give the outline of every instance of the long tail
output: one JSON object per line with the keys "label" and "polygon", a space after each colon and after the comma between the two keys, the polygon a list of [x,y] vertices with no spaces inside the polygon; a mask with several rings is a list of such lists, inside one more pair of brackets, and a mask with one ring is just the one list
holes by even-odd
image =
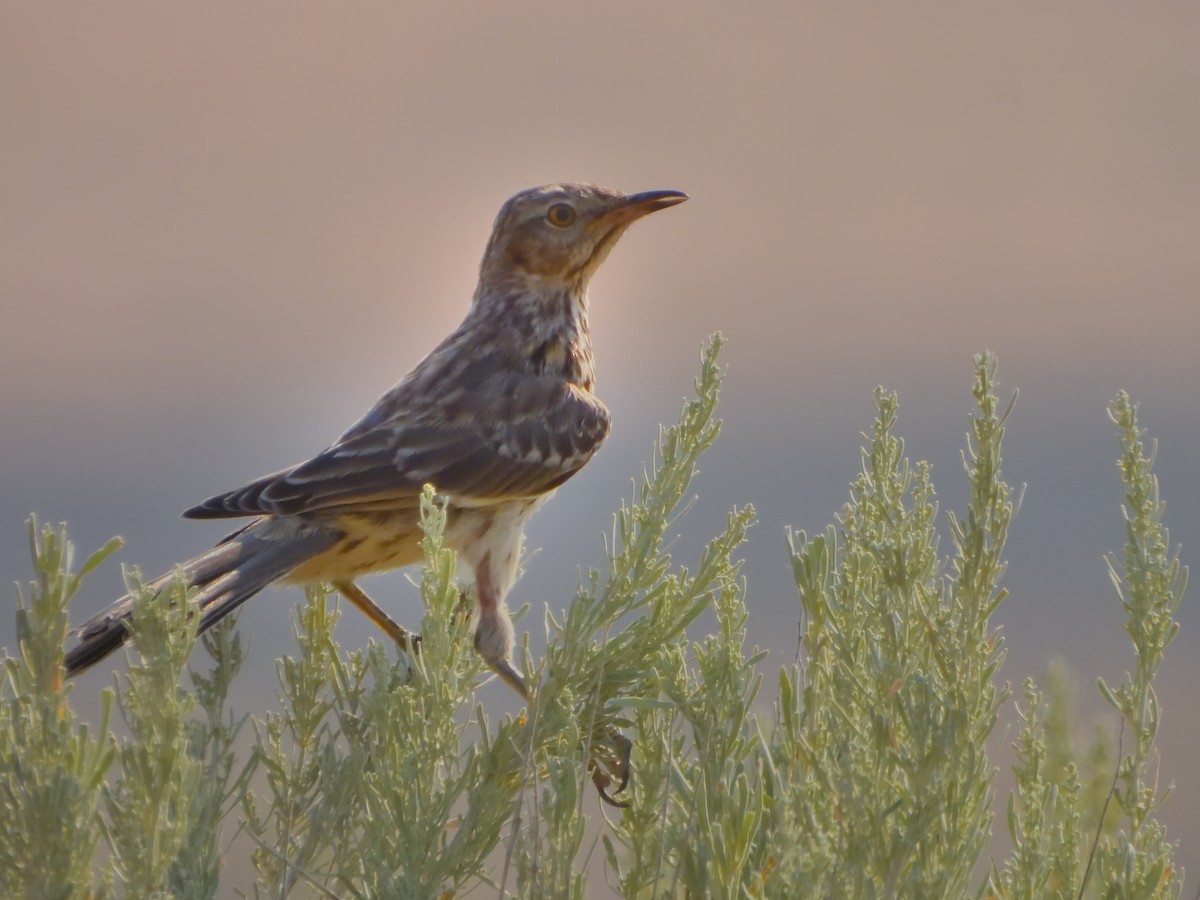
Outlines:
{"label": "long tail", "polygon": [[[190,601],[193,613],[201,617],[199,629],[202,633],[272,582],[334,544],[338,538],[330,532],[312,531],[298,535],[264,537],[257,526],[267,520],[258,520],[205,553],[182,565],[179,570],[190,585],[199,588]],[[73,675],[100,661],[123,645],[128,635],[126,624],[131,614],[134,599],[128,594],[78,629],[80,642],[67,653],[65,662],[68,674]],[[174,573],[160,577],[147,586],[154,591],[160,591],[172,583],[175,577]]]}

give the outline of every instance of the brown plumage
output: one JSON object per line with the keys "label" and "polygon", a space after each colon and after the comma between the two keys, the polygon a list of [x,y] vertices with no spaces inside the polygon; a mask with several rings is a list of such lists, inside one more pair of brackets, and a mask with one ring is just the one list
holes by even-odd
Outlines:
{"label": "brown plumage", "polygon": [[[560,184],[520,191],[501,208],[485,251],[472,304],[462,324],[329,448],[307,461],[208,500],[184,512],[188,518],[253,517],[251,522],[213,549],[180,567],[197,591],[193,601],[203,630],[271,583],[329,582],[399,641],[408,637],[353,582],[360,575],[420,561],[419,495],[428,482],[447,499],[446,544],[456,550],[474,573],[478,602],[475,647],[496,672],[524,695],[525,681],[512,665],[513,631],[504,600],[515,576],[525,521],[552,492],[587,463],[609,433],[609,411],[594,394],[595,371],[587,319],[587,281],[628,226],[639,217],[686,200],[680,191],[660,191],[629,195],[591,185]],[[124,643],[131,600],[127,596],[79,629],[80,643],[66,655],[72,674],[98,661]],[[163,588],[173,576],[163,576],[151,586]]]}

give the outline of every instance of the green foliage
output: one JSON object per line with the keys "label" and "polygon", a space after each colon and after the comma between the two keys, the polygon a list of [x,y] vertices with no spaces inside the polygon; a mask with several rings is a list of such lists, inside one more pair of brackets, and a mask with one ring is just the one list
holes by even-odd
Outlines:
{"label": "green foliage", "polygon": [[1082,790],[1073,762],[1066,762],[1057,772],[1052,748],[1062,736],[1052,730],[1051,717],[1033,680],[1028,678],[1024,687],[1026,710],[1022,712],[1023,725],[1017,740],[1016,790],[1009,798],[1007,813],[1009,832],[1014,851],[998,881],[1004,886],[998,892],[1016,897],[1060,897],[1075,893],[1075,886],[1080,884],[1084,833],[1080,827],[1080,795]]}
{"label": "green foliage", "polygon": [[367,897],[429,897],[460,886],[481,873],[484,859],[497,843],[519,778],[519,762],[511,747],[512,722],[502,724],[499,736],[490,736],[486,719],[476,710],[482,743],[472,744],[459,714],[470,702],[484,666],[471,648],[469,623],[453,581],[454,557],[440,542],[445,514],[428,491],[422,503],[426,558],[421,590],[426,606],[420,653],[392,660],[381,645],[344,655],[331,639],[336,616],[321,591],[312,591],[298,614],[299,659],[280,661],[282,713],[267,716],[258,734],[257,752],[266,772],[269,800],[266,808],[253,794],[247,797],[247,828],[260,848],[255,856],[263,896],[278,896],[303,883],[320,895]]}
{"label": "green foliage", "polygon": [[999,639],[989,631],[989,617],[1005,594],[997,585],[1004,568],[1002,552],[1013,509],[1007,485],[1000,479],[1000,449],[1007,413],[999,414],[994,393],[995,359],[978,358],[974,393],[977,405],[965,465],[972,501],[964,519],[950,515],[955,554],[945,562],[937,555],[936,508],[928,464],[910,464],[894,431],[896,395],[877,390],[875,428],[839,525],[810,540],[801,532],[788,535],[803,612],[803,665],[781,676],[779,724],[771,752],[779,778],[778,825],[795,837],[779,851],[780,897],[796,884],[820,885],[814,896],[963,896],[989,835],[994,768],[985,749],[1004,696],[993,681],[1002,657]]}
{"label": "green foliage", "polygon": [[[1153,812],[1164,796],[1151,777],[1160,710],[1152,688],[1186,579],[1161,523],[1162,507],[1131,402],[1123,394],[1113,403],[1126,490],[1127,545],[1121,565],[1109,560],[1136,655],[1133,671],[1118,688],[1100,687],[1124,723],[1121,746],[1103,729],[1086,747],[1077,740],[1069,678],[1053,668],[1043,688],[1027,681],[1018,708],[1016,783],[1004,812],[1014,851],[980,877],[992,828],[995,724],[1009,694],[997,676],[1004,652],[990,618],[1003,599],[1004,545],[1015,507],[1001,472],[1001,446],[1009,412],[997,403],[994,357],[978,356],[964,469],[971,492],[967,510],[949,517],[950,554],[942,557],[930,466],[908,460],[896,431],[897,398],[881,389],[859,476],[836,523],[817,535],[787,534],[800,603],[801,649],[796,663],[775,675],[775,715],[756,713],[765,654],[746,645],[747,608],[736,556],[755,513],[735,508],[690,569],[671,557],[671,528],[687,510],[697,459],[718,435],[719,337],[704,350],[700,378],[678,424],[661,432],[652,467],[616,514],[604,571],[590,573],[566,608],[545,611],[547,650],[538,663],[523,649],[533,693],[524,713],[492,723],[475,698],[489,672],[471,647],[471,602],[454,584],[455,556],[442,542],[445,509],[430,489],[422,499],[424,619],[417,653],[376,644],[346,653],[332,640],[339,609],[316,589],[296,611],[297,654],[278,663],[279,709],[253,719],[253,753],[241,763],[235,750],[246,723],[229,713],[229,691],[245,654],[228,622],[203,637],[213,668],[183,677],[196,634],[178,585],[155,597],[134,579],[133,665],[105,697],[97,732],[74,719],[60,675],[68,600],[110,545],[74,575],[64,534],[30,525],[37,580],[18,600],[19,656],[6,658],[0,723],[0,896],[217,897],[222,851],[231,836],[252,846],[256,883],[223,888],[258,897],[449,897],[475,890],[532,898],[590,897],[602,877],[624,897],[1155,897],[1179,895],[1183,878]],[[627,754],[634,772],[620,809],[604,807],[596,794],[619,788]],[[114,703],[126,736],[108,734]]]}
{"label": "green foliage", "polygon": [[[135,575],[128,579],[135,601],[130,626],[131,642],[136,658],[124,679],[118,678],[113,694],[129,736],[117,750],[117,777],[104,791],[104,828],[111,853],[106,879],[112,891],[119,885],[127,896],[154,896],[166,886],[171,898],[210,898],[218,895],[220,860],[217,828],[230,789],[226,786],[233,768],[232,744],[239,728],[224,711],[230,686],[242,656],[228,626],[216,629],[205,643],[218,662],[210,676],[193,676],[194,691],[183,688],[183,678],[196,638],[197,618],[187,615],[187,592],[178,580],[160,595],[144,587]],[[205,718],[193,716],[200,705]]]}
{"label": "green foliage", "polygon": [[91,556],[77,573],[73,573],[73,550],[62,529],[40,528],[31,518],[28,529],[36,576],[27,594],[18,588],[16,618],[19,656],[4,658],[5,679],[0,697],[0,786],[0,895],[7,897],[71,898],[88,896],[93,879],[92,866],[102,825],[93,812],[114,752],[107,728],[112,696],[105,696],[95,735],[75,718],[67,702],[69,690],[62,677],[68,604],[85,575],[121,545],[116,539]]}
{"label": "green foliage", "polygon": [[1122,717],[1122,729],[1130,734],[1133,748],[1120,758],[1115,798],[1123,815],[1119,834],[1101,844],[1096,857],[1096,876],[1106,897],[1174,897],[1182,891],[1182,877],[1172,864],[1173,846],[1166,841],[1165,830],[1152,816],[1162,799],[1153,775],[1154,749],[1161,713],[1153,683],[1165,649],[1179,629],[1173,617],[1186,588],[1187,570],[1179,563],[1178,550],[1171,552],[1169,534],[1161,522],[1164,505],[1159,498],[1157,478],[1152,475],[1154,449],[1146,453],[1134,405],[1123,391],[1110,406],[1110,414],[1117,427],[1121,450],[1119,465],[1125,490],[1126,543],[1123,555],[1123,575],[1111,555],[1108,559],[1110,575],[1127,617],[1125,626],[1133,645],[1135,664],[1133,672],[1115,691],[1100,681],[1101,693]]}
{"label": "green foliage", "polygon": [[[1100,680],[1100,694],[1121,714],[1121,753],[1114,765],[1101,743],[1096,743],[1081,765],[1075,764],[1067,728],[1059,721],[1065,717],[1060,674],[1051,673],[1051,691],[1060,695],[1057,713],[1053,702],[1043,715],[1041,695],[1031,681],[1026,685],[1025,725],[1018,740],[1017,788],[1009,803],[1009,825],[1016,849],[1013,858],[989,886],[997,896],[1040,897],[1168,898],[1181,895],[1183,875],[1173,864],[1174,845],[1166,841],[1165,829],[1152,815],[1163,799],[1150,772],[1161,711],[1152,685],[1164,651],[1179,629],[1173,616],[1183,596],[1187,576],[1161,522],[1163,507],[1152,471],[1153,451],[1146,453],[1134,405],[1122,391],[1108,409],[1117,428],[1121,451],[1118,462],[1125,490],[1126,543],[1123,555],[1123,576],[1111,555],[1108,559],[1110,575],[1127,616],[1126,629],[1133,646],[1136,668],[1115,691]],[[1125,735],[1132,738],[1132,748],[1124,751]]]}

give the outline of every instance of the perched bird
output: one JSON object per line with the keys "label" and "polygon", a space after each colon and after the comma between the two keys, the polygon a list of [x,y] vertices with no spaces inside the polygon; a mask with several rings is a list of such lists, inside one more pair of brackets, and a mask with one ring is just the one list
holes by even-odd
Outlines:
{"label": "perched bird", "polygon": [[[183,513],[186,518],[251,518],[250,522],[209,551],[180,566],[181,573],[197,590],[191,600],[203,631],[271,583],[329,583],[402,644],[410,638],[353,581],[360,575],[412,564],[422,559],[419,500],[423,485],[430,482],[448,503],[444,540],[473,571],[477,606],[474,647],[495,672],[526,697],[528,688],[511,660],[515,634],[504,602],[515,576],[526,520],[561,485],[588,462],[609,433],[609,411],[594,393],[595,371],[587,317],[588,281],[629,225],[646,214],[684,202],[686,195],[669,189],[628,195],[592,185],[556,184],[521,191],[502,205],[484,254],[474,298],[463,322],[328,449],[303,462],[201,503]],[[66,655],[66,667],[72,674],[98,662],[125,642],[132,600],[128,595],[78,629],[80,641]],[[167,574],[150,585],[161,590],[175,576]]]}

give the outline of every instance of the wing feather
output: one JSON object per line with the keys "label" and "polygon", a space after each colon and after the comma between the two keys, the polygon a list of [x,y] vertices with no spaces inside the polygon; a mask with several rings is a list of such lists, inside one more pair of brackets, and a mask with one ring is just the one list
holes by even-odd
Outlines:
{"label": "wing feather", "polygon": [[[268,514],[285,515],[378,508],[417,495],[427,481],[448,496],[484,503],[541,495],[566,481],[590,459],[609,433],[610,421],[607,409],[594,395],[557,378],[509,376],[478,392],[456,391],[453,404],[436,404],[423,411],[395,403],[402,397],[387,397],[336,444],[306,462],[213,498],[183,513],[189,518],[219,518]],[[393,412],[384,416],[380,411],[386,401],[393,404]]]}

